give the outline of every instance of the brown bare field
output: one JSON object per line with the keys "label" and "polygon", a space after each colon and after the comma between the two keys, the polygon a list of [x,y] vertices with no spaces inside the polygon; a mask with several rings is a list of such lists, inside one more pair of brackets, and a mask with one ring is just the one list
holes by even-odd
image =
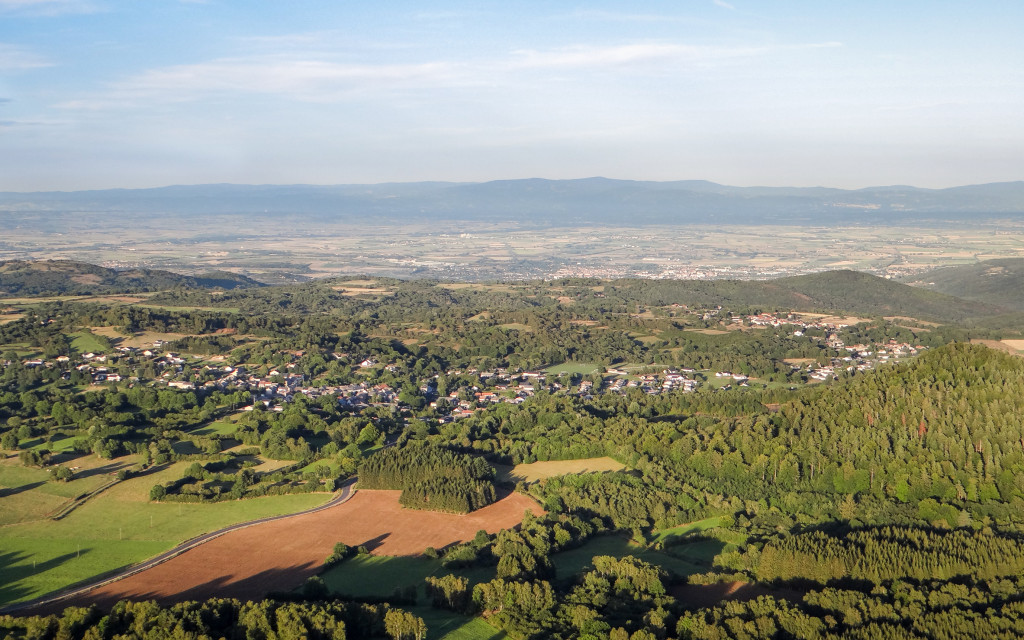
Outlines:
{"label": "brown bare field", "polygon": [[[883,319],[892,322],[904,322],[911,323],[918,326],[925,327],[938,327],[942,324],[925,321],[914,318],[903,316],[888,316]],[[914,326],[909,328],[915,328]]]}
{"label": "brown bare field", "polygon": [[[346,280],[344,284],[345,286],[360,287],[373,287],[379,284],[377,280]],[[334,288],[344,288],[344,286],[339,287]]]}
{"label": "brown bare field", "polygon": [[1024,351],[1024,340],[1016,339],[1007,339],[1000,341],[1005,345],[1017,351]]}
{"label": "brown bare field", "polygon": [[0,325],[10,323],[19,320],[24,317],[24,314],[18,313],[12,314],[6,314],[0,315]]}
{"label": "brown bare field", "polygon": [[982,344],[990,348],[1013,355],[1024,356],[1022,352],[1024,349],[1024,340],[1004,340],[972,339],[970,343],[977,344]]}
{"label": "brown bare field", "polygon": [[534,482],[546,478],[570,474],[589,473],[612,471],[617,471],[627,468],[623,464],[609,457],[599,457],[586,459],[551,461],[544,461],[526,464],[520,464],[513,467],[501,466],[497,468],[501,480],[516,482]]}
{"label": "brown bare field", "polygon": [[688,328],[683,331],[699,333],[707,335],[723,335],[729,332],[724,330],[710,329],[704,329]]}
{"label": "brown bare field", "polygon": [[472,539],[476,532],[483,529],[491,533],[520,524],[526,509],[538,515],[544,513],[533,500],[520,494],[511,494],[496,503],[467,515],[458,515],[403,509],[398,502],[400,491],[361,490],[347,502],[325,511],[279,520],[234,531],[206,543],[151,569],[86,593],[71,604],[109,606],[121,599],[155,599],[164,603],[215,597],[235,597],[243,600],[263,598],[269,591],[286,591],[297,587],[307,578],[317,573],[337,542],[353,545],[367,545],[373,555],[389,556],[418,555],[428,547],[440,548]]}
{"label": "brown bare field", "polygon": [[[842,324],[853,325],[868,322],[868,319],[851,316],[843,316],[804,312],[793,313],[796,316],[805,319],[809,319],[831,324]],[[906,320],[915,320],[910,318],[906,318]]]}
{"label": "brown bare field", "polygon": [[371,295],[392,295],[395,290],[380,288],[358,288],[334,287],[333,288],[343,295],[348,296]]}
{"label": "brown bare field", "polygon": [[173,333],[141,332],[129,337],[125,337],[114,327],[92,327],[91,329],[95,334],[104,336],[115,341],[118,346],[122,346],[139,348],[152,346],[155,340],[160,340],[167,342],[177,340],[184,337],[189,334]]}

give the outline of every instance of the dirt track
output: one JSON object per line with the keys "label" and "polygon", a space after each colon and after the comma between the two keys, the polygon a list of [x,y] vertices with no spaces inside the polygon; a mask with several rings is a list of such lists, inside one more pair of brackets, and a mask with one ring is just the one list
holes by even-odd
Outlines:
{"label": "dirt track", "polygon": [[480,528],[492,532],[519,524],[527,508],[538,514],[542,511],[533,500],[518,494],[512,494],[492,505],[467,515],[454,515],[404,509],[397,503],[400,492],[362,490],[346,503],[325,511],[267,523],[228,533],[151,569],[97,589],[60,606],[96,604],[105,608],[122,599],[155,599],[164,603],[215,597],[233,597],[245,600],[262,598],[267,592],[290,590],[318,571],[336,542],[369,547],[374,555],[417,555],[429,546],[440,548],[452,543],[470,540]]}

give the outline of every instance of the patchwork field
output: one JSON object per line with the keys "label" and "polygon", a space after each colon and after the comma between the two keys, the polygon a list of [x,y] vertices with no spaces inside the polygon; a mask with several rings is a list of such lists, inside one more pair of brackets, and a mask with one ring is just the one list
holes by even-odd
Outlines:
{"label": "patchwork field", "polygon": [[[30,599],[147,559],[189,538],[233,524],[274,515],[297,512],[322,504],[331,497],[327,494],[300,494],[207,504],[153,503],[148,499],[151,486],[180,477],[187,463],[178,463],[117,484],[91,499],[60,521],[42,519],[0,526],[0,604]],[[23,477],[19,486],[20,494],[0,498],[0,509],[6,510],[10,499],[19,499],[19,509],[39,514],[54,502],[50,491],[69,489],[52,482],[35,486],[41,480]]]}
{"label": "patchwork field", "polygon": [[319,570],[337,541],[351,546],[366,545],[374,555],[389,556],[418,555],[429,546],[437,548],[469,540],[481,529],[492,532],[518,525],[527,509],[539,515],[541,510],[529,497],[513,493],[494,504],[467,515],[456,515],[404,509],[398,504],[399,491],[359,491],[350,501],[328,510],[267,523],[235,531],[204,544],[152,569],[89,592],[78,604],[96,603],[104,607],[124,598],[175,601],[215,597],[260,598],[268,592],[293,589]]}
{"label": "patchwork field", "polygon": [[0,461],[0,526],[34,521],[49,517],[79,496],[94,491],[111,480],[113,474],[135,462],[135,456],[127,456],[116,461],[102,460],[92,456],[57,456],[54,461],[74,469],[75,478],[68,482],[56,482],[48,470],[22,466],[18,458],[14,457]]}

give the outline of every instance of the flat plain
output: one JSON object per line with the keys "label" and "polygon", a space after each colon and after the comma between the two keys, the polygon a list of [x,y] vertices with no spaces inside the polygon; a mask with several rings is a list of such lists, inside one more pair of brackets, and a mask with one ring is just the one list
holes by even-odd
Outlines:
{"label": "flat plain", "polygon": [[[988,221],[974,226],[939,224],[933,226],[689,225],[640,225],[537,228],[510,220],[500,225],[461,221],[426,224],[360,225],[325,222],[312,228],[299,216],[241,221],[230,216],[215,216],[194,228],[183,228],[168,219],[141,219],[131,228],[112,228],[99,215],[74,218],[63,233],[51,233],[30,224],[7,229],[0,247],[0,259],[70,259],[116,267],[143,266],[193,273],[219,269],[245,273],[259,280],[279,284],[311,277],[369,274],[381,276],[483,281],[565,277],[764,278],[840,268],[891,276],[912,275],[935,267],[960,265],[993,258],[1024,257],[1024,226],[1014,221]],[[370,295],[354,283],[346,283],[346,295]]]}

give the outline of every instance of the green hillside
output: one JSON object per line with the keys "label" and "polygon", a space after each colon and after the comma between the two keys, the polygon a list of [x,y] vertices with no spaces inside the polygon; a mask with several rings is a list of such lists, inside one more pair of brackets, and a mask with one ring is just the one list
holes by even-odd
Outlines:
{"label": "green hillside", "polygon": [[975,264],[943,268],[930,271],[915,277],[910,284],[969,300],[1011,308],[1015,310],[1024,310],[1024,258],[1009,258],[984,261]]}
{"label": "green hillside", "polygon": [[60,260],[40,261],[15,261],[0,262],[0,295],[80,295],[147,292],[178,287],[231,289],[245,287],[264,286],[260,283],[243,275],[220,271],[194,276],[187,276],[163,270],[141,269],[117,270],[80,262]]}
{"label": "green hillside", "polygon": [[678,302],[697,306],[758,307],[765,310],[778,309],[818,312],[841,312],[877,316],[907,316],[942,322],[959,322],[998,314],[1007,310],[994,304],[980,304],[937,292],[914,287],[861,272],[839,270],[765,281],[720,280],[716,281],[615,281],[614,290],[651,305],[663,305]]}

